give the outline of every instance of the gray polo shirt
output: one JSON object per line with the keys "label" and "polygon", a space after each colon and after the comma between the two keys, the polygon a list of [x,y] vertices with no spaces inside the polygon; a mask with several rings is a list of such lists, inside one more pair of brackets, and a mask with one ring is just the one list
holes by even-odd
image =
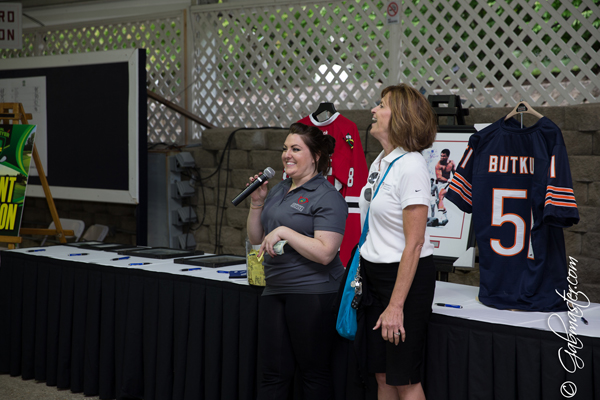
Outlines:
{"label": "gray polo shirt", "polygon": [[[270,190],[265,201],[264,208],[261,217],[261,222],[266,235],[279,226],[286,226],[303,235],[313,238],[315,231],[330,231],[344,234],[345,227],[348,210],[347,204],[342,195],[321,174],[319,174],[303,185],[289,192],[292,182],[291,178],[286,179]],[[285,287],[295,288],[292,292],[298,292],[298,286],[307,285],[316,285],[328,282],[330,275],[337,280],[343,273],[343,267],[338,254],[329,265],[318,264],[302,256],[287,244],[284,248],[284,255],[271,257],[266,252],[263,261],[267,286],[278,287],[277,292],[284,292]]]}

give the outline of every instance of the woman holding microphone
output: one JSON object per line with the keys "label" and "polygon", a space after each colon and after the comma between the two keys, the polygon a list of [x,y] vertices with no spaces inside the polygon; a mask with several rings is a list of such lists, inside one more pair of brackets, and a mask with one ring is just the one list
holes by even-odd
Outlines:
{"label": "woman holding microphone", "polygon": [[[332,308],[344,271],[338,252],[343,237],[348,209],[344,198],[325,178],[330,166],[330,157],[335,147],[335,139],[322,133],[318,128],[296,123],[291,126],[283,147],[282,156],[283,167],[289,177],[267,192],[266,182],[251,194],[251,204],[247,221],[248,239],[254,245],[261,244],[259,255],[264,254],[264,262],[266,285],[259,305],[259,362],[263,375],[258,394],[258,400],[278,400],[287,398],[297,363],[301,372],[305,399],[332,399],[331,347],[335,336],[335,316]],[[283,240],[287,241],[283,254],[277,255],[273,246]]]}

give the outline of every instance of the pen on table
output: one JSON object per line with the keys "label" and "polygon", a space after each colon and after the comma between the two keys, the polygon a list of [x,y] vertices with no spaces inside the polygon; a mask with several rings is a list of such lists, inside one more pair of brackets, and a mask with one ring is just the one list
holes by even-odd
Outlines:
{"label": "pen on table", "polygon": [[148,265],[152,264],[148,262],[145,262],[141,263],[130,263],[127,265],[131,266],[144,265]]}
{"label": "pen on table", "polygon": [[90,254],[88,253],[71,253],[73,254],[69,254],[69,256],[84,256]]}
{"label": "pen on table", "polygon": [[28,252],[38,252],[47,251],[44,249],[36,249],[32,250],[28,250]]}
{"label": "pen on table", "polygon": [[130,258],[130,256],[126,256],[124,257],[120,257],[111,259],[111,261],[125,260]]}
{"label": "pen on table", "polygon": [[581,319],[585,325],[588,325],[588,321],[583,317],[581,317]]}
{"label": "pen on table", "polygon": [[445,307],[453,308],[457,308],[459,309],[464,308],[460,305],[456,305],[443,303],[435,303],[436,306]]}
{"label": "pen on table", "polygon": [[181,271],[191,271],[200,270],[203,268],[198,267],[196,268],[191,268],[181,269]]}

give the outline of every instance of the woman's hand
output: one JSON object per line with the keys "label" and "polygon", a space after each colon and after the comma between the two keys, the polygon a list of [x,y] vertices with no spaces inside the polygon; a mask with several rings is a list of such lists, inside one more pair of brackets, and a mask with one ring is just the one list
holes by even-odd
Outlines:
{"label": "woman's hand", "polygon": [[403,209],[403,227],[405,238],[405,247],[400,260],[396,281],[388,306],[380,316],[373,330],[381,328],[381,334],[383,339],[389,341],[398,345],[400,338],[404,343],[406,336],[403,321],[403,310],[405,301],[413,281],[419,261],[422,247],[424,242],[428,210],[427,206],[418,204],[408,206]]}
{"label": "woman's hand", "polygon": [[259,259],[265,251],[272,257],[276,257],[278,255],[274,251],[273,246],[278,242],[283,239],[282,235],[287,228],[283,226],[279,226],[268,234],[269,235],[265,236],[262,242],[258,254]]}
{"label": "woman's hand", "polygon": [[[262,185],[258,187],[255,191],[250,194],[251,203],[257,206],[263,205],[268,191],[267,187],[268,181],[265,181]],[[262,172],[249,178],[250,183],[246,184],[247,187],[258,178],[262,173]]]}
{"label": "woman's hand", "polygon": [[406,336],[405,330],[403,324],[403,308],[390,304],[380,316],[373,330],[375,330],[381,327],[381,334],[383,339],[392,343],[398,346],[400,338],[404,343]]}
{"label": "woman's hand", "polygon": [[[266,181],[250,194],[251,205],[250,206],[246,224],[248,239],[252,245],[257,245],[262,242],[264,235],[264,231],[261,222],[261,217],[262,211],[268,190],[266,184],[267,186],[268,181]],[[260,173],[249,178],[249,183],[245,186],[248,186],[258,178]]]}
{"label": "woman's hand", "polygon": [[281,240],[287,240],[287,244],[305,258],[322,265],[328,265],[336,256],[339,248],[343,239],[343,235],[337,232],[323,231],[315,231],[314,238],[301,234],[286,226],[279,226],[263,238],[258,255],[259,257],[266,252],[272,257],[278,256],[274,251],[274,245]]}

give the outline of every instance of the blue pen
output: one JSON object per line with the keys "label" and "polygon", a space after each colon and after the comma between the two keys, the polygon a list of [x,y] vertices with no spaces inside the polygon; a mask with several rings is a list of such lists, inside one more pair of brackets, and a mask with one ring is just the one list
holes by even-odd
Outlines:
{"label": "blue pen", "polygon": [[130,263],[127,265],[132,266],[145,265],[149,265],[152,263],[145,262],[143,263]]}
{"label": "blue pen", "polygon": [[203,268],[198,267],[196,268],[191,268],[181,269],[181,271],[191,271],[200,270]]}
{"label": "blue pen", "polygon": [[435,303],[436,306],[444,307],[455,308],[459,309],[464,308],[460,305],[456,305],[443,303]]}
{"label": "blue pen", "polygon": [[115,258],[111,259],[111,261],[125,260],[131,258],[128,256],[123,257]]}
{"label": "blue pen", "polygon": [[38,252],[47,251],[44,249],[37,249],[33,250],[28,250],[28,252]]}
{"label": "blue pen", "polygon": [[246,278],[247,276],[247,271],[245,270],[238,270],[236,271],[230,271],[229,276],[230,279],[239,279]]}
{"label": "blue pen", "polygon": [[588,325],[588,322],[582,315],[581,320],[585,323],[583,324]]}
{"label": "blue pen", "polygon": [[87,253],[72,253],[74,254],[69,254],[69,256],[84,256],[89,254]]}

